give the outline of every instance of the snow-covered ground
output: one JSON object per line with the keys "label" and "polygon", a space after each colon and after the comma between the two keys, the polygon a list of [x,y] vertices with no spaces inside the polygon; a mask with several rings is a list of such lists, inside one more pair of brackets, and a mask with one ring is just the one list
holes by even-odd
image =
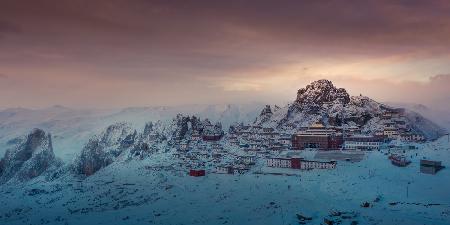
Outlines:
{"label": "snow-covered ground", "polygon": [[[284,169],[276,170],[296,176],[276,175],[263,175],[253,173],[263,170],[271,171],[260,162],[249,173],[242,175],[227,175],[208,172],[205,177],[189,177],[185,168],[181,169],[173,158],[168,153],[157,153],[144,160],[118,161],[85,179],[76,178],[69,174],[50,182],[46,182],[40,177],[26,183],[14,184],[6,184],[0,187],[0,224],[176,224],[298,224],[297,214],[313,218],[308,224],[321,224],[325,217],[336,218],[328,216],[332,212],[352,212],[352,218],[341,219],[343,225],[356,221],[360,224],[420,224],[439,225],[450,224],[450,168],[443,169],[435,175],[423,174],[419,172],[419,161],[423,158],[441,160],[445,166],[450,167],[450,145],[446,136],[434,142],[421,145],[418,150],[410,150],[405,153],[413,161],[407,168],[393,167],[384,152],[366,152],[363,160],[359,162],[338,162],[337,169],[303,171]],[[370,202],[370,208],[360,207],[363,202]],[[305,152],[305,156],[312,156],[311,152]]]}

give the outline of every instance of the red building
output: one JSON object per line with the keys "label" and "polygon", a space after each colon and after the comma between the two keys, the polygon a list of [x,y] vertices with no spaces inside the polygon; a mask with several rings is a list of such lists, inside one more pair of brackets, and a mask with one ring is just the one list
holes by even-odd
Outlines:
{"label": "red building", "polygon": [[205,141],[219,141],[222,137],[222,135],[220,134],[213,134],[211,135],[203,135],[202,137],[204,142]]}
{"label": "red building", "polygon": [[322,150],[327,150],[338,149],[342,146],[343,142],[343,138],[342,133],[338,133],[333,129],[326,128],[322,125],[317,123],[309,127],[306,131],[302,131],[292,136],[292,149],[302,150],[306,148],[312,148]]}
{"label": "red building", "polygon": [[198,177],[203,176],[205,176],[205,170],[200,169],[202,170],[192,169],[191,169],[189,173],[190,176]]}
{"label": "red building", "polygon": [[303,159],[299,158],[291,158],[291,168],[296,169],[300,169],[301,167],[301,160]]}

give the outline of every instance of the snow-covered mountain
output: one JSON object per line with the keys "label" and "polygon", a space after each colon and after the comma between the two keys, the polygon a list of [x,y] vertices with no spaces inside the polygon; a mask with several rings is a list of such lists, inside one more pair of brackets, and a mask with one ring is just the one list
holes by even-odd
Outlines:
{"label": "snow-covered mountain", "polygon": [[44,130],[53,134],[54,146],[58,151],[54,153],[65,161],[71,160],[84,146],[92,136],[100,133],[107,127],[118,122],[126,122],[135,129],[142,130],[146,123],[150,121],[164,123],[169,122],[180,113],[188,115],[195,115],[202,118],[207,118],[213,123],[220,121],[225,130],[232,124],[241,121],[250,123],[265,104],[259,103],[251,103],[239,105],[188,105],[169,107],[133,107],[122,109],[74,109],[61,106],[53,106],[48,108],[40,109],[13,108],[0,111],[0,155],[3,155],[6,150],[15,144],[20,136],[34,128],[39,128]]}
{"label": "snow-covered mountain", "polygon": [[419,113],[426,118],[430,120],[449,131],[450,131],[450,111],[441,109],[436,109],[432,107],[427,106],[423,104],[411,103],[407,103],[392,102],[388,103],[385,103],[391,105],[398,107],[406,108],[412,111]]}
{"label": "snow-covered mountain", "polygon": [[[223,136],[228,124],[239,122],[271,127],[289,133],[318,121],[331,126],[360,126],[363,133],[371,133],[384,129],[385,118],[401,111],[403,125],[432,139],[443,134],[442,129],[416,112],[400,110],[377,102],[365,96],[351,96],[343,89],[335,87],[329,80],[319,80],[299,90],[295,101],[283,107],[259,106],[249,110],[230,105],[225,107],[211,106],[187,110],[181,115],[175,108],[157,107],[129,108],[121,110],[101,111],[89,110],[79,111],[58,106],[43,110],[13,109],[2,111],[0,115],[2,140],[7,140],[8,149],[0,162],[0,224],[110,224],[119,222],[125,224],[242,224],[295,224],[305,222],[298,215],[310,215],[312,225],[345,212],[345,216],[334,219],[354,224],[448,224],[449,200],[441,197],[446,195],[450,184],[448,170],[441,171],[435,177],[420,173],[420,159],[440,159],[447,167],[450,156],[448,137],[429,142],[415,143],[418,147],[403,152],[413,164],[405,168],[394,167],[386,157],[391,149],[355,153],[365,156],[360,162],[340,161],[335,170],[293,170],[289,168],[274,168],[266,166],[266,155],[257,155],[254,164],[241,174],[221,174],[214,170],[219,165],[234,163],[244,166],[239,158],[248,154],[248,149],[231,143],[231,135],[214,142],[208,141]],[[34,129],[25,136],[14,135],[29,126],[44,127],[57,134],[55,139],[43,129]],[[63,151],[72,148],[75,155],[64,163],[54,154]],[[188,172],[195,167],[205,168],[207,177],[189,177]],[[295,152],[285,151],[307,158],[317,157],[316,151],[307,150]],[[264,151],[271,157],[280,157],[280,151]],[[370,209],[360,206],[370,201]],[[66,141],[72,140],[56,147],[56,143]],[[415,217],[425,213],[428,217]],[[190,144],[191,149],[181,149]]]}
{"label": "snow-covered mountain", "polygon": [[[289,132],[294,132],[302,127],[306,127],[316,122],[321,122],[326,125],[335,126],[359,126],[364,133],[373,134],[379,131],[383,131],[383,115],[400,110],[384,104],[379,103],[366,96],[350,96],[344,88],[336,88],[330,80],[318,80],[298,90],[297,96],[295,101],[281,108],[275,106],[273,111],[269,105],[264,108],[254,123],[258,125],[272,127]],[[407,110],[403,112],[406,125],[416,132],[423,135],[429,139],[435,139],[445,134],[445,130],[419,114],[412,111]]]}
{"label": "snow-covered mountain", "polygon": [[170,121],[147,122],[142,132],[135,129],[128,123],[122,122],[113,124],[109,126],[98,135],[94,135],[86,144],[70,166],[75,174],[90,176],[103,168],[108,166],[114,162],[130,160],[131,159],[144,159],[156,152],[166,152],[170,150],[174,143],[184,140],[190,140],[193,135],[201,136],[199,135],[223,135],[222,126],[220,122],[213,124],[207,119],[202,120],[198,117],[179,114]]}
{"label": "snow-covered mountain", "polygon": [[50,167],[59,167],[61,163],[55,156],[53,151],[51,135],[45,133],[43,130],[35,129],[26,136],[20,138],[16,146],[6,151],[5,155],[0,162],[0,184],[10,181],[25,181],[41,175],[47,171]]}

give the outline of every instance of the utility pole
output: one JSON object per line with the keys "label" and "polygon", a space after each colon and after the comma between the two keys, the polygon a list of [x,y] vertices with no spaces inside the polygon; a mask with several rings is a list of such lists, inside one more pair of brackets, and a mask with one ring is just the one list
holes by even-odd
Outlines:
{"label": "utility pole", "polygon": [[406,196],[408,199],[409,195],[409,186],[410,182],[408,182],[406,188]]}

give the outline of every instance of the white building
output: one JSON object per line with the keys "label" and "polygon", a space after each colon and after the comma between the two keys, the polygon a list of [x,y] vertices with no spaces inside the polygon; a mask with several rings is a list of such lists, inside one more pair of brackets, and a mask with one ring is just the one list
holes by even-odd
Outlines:
{"label": "white building", "polygon": [[385,129],[383,133],[384,135],[385,136],[389,138],[390,139],[397,139],[399,135],[399,133],[397,129]]}
{"label": "white building", "polygon": [[413,142],[418,142],[425,141],[425,137],[421,135],[417,134],[403,134],[399,136],[402,141]]}
{"label": "white building", "polygon": [[376,150],[380,149],[381,141],[380,139],[372,136],[364,136],[360,135],[362,136],[353,136],[349,137],[344,140],[344,149],[349,150]]}
{"label": "white building", "polygon": [[256,156],[251,156],[252,155],[248,156],[239,156],[237,157],[239,161],[240,161],[245,164],[249,165],[250,164],[255,164],[256,162]]}
{"label": "white building", "polygon": [[301,160],[300,169],[304,170],[315,169],[332,169],[336,168],[336,161],[328,161],[324,162],[320,161],[315,161]]}
{"label": "white building", "polygon": [[291,168],[291,158],[269,158],[266,160],[268,168],[269,167],[286,168]]}

